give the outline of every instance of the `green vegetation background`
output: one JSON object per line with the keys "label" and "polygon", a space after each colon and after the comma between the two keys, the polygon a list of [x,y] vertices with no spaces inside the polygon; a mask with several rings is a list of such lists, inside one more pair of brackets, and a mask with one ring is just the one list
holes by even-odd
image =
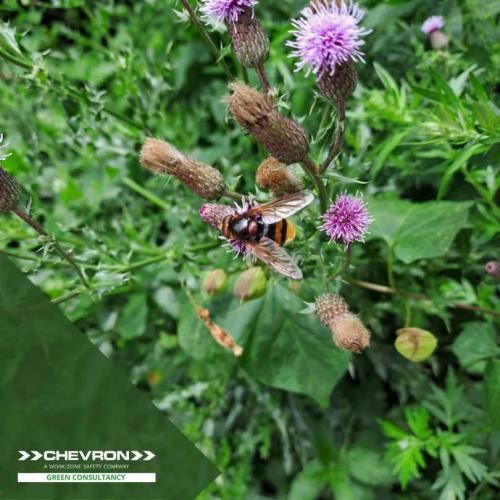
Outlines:
{"label": "green vegetation background", "polygon": [[[375,498],[495,498],[500,462],[500,365],[494,312],[498,310],[498,283],[484,272],[485,262],[499,258],[498,178],[500,129],[498,106],[500,6],[494,0],[361,2],[367,11],[364,24],[374,30],[366,45],[366,65],[358,65],[360,84],[348,106],[345,154],[332,174],[332,193],[364,191],[375,220],[366,244],[356,246],[348,276],[357,283],[331,282],[374,333],[371,348],[352,359],[335,348],[328,332],[310,315],[300,314],[342,262],[343,250],[332,245],[310,253],[303,263],[308,278],[295,289],[270,274],[265,296],[241,305],[228,290],[213,300],[200,293],[204,272],[221,267],[234,279],[246,266],[220,248],[215,233],[198,219],[201,201],[173,180],[155,178],[139,166],[138,153],[146,135],[158,136],[223,171],[229,185],[241,192],[254,192],[254,172],[264,155],[226,114],[227,78],[175,2],[155,0],[141,2],[3,1],[1,7],[0,49],[0,126],[12,154],[3,165],[24,186],[33,214],[81,262],[92,282],[92,294],[82,289],[71,268],[59,260],[31,229],[9,215],[2,214],[0,246],[106,354],[115,360],[225,473],[202,498],[370,499]],[[325,154],[334,108],[315,94],[313,79],[295,73],[284,42],[289,36],[290,18],[297,15],[305,1],[261,1],[257,12],[271,38],[272,56],[266,66],[284,104],[314,134],[313,155]],[[439,340],[437,351],[425,364],[412,364],[394,350],[395,331],[405,325],[429,329]],[[216,320],[247,347],[241,363],[213,343],[207,330],[197,319],[187,291],[195,302],[209,307]],[[433,53],[419,27],[430,14],[445,15],[449,50]],[[300,217],[297,247],[304,256],[315,238],[316,211],[309,209]],[[226,33],[212,33],[236,76],[246,78],[227,48]],[[423,295],[430,299],[367,289],[359,280]]]}

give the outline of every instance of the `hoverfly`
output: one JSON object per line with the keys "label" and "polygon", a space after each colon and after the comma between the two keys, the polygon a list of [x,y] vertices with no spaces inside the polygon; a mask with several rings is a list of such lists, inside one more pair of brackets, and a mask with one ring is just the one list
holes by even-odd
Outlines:
{"label": "hoverfly", "polygon": [[246,208],[235,214],[228,215],[223,218],[219,228],[223,236],[231,242],[234,247],[239,247],[244,254],[250,254],[261,260],[274,270],[291,279],[302,279],[302,272],[296,263],[282,247],[294,239],[296,233],[294,225],[287,218],[301,210],[311,203],[314,198],[310,192],[300,192],[281,197],[270,202]]}

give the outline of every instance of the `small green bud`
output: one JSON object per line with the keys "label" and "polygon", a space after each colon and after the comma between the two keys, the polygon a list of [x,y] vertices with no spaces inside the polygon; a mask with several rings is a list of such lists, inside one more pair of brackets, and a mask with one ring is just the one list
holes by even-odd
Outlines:
{"label": "small green bud", "polygon": [[265,293],[267,286],[267,280],[264,272],[261,267],[253,267],[241,273],[236,281],[234,288],[234,295],[243,301],[255,299],[260,297]]}
{"label": "small green bud", "polygon": [[437,339],[431,332],[418,328],[408,327],[399,329],[396,332],[397,337],[395,343],[396,350],[405,358],[415,363],[422,362],[429,358],[437,347]]}
{"label": "small green bud", "polygon": [[215,295],[223,291],[227,284],[227,277],[225,272],[221,269],[215,269],[207,274],[204,280],[203,287],[204,291],[210,295]]}

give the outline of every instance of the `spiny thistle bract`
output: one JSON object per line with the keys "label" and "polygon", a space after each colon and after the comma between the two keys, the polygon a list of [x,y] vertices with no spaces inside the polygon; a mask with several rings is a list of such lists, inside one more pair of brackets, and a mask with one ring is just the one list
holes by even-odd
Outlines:
{"label": "spiny thistle bract", "polygon": [[269,157],[260,164],[257,170],[256,177],[256,183],[260,188],[270,190],[276,196],[294,193],[304,190],[304,185],[300,178],[298,177],[281,163],[273,157]]}
{"label": "spiny thistle bract", "polygon": [[322,215],[323,223],[320,227],[329,237],[331,242],[342,243],[346,246],[356,241],[363,241],[369,224],[373,221],[367,210],[365,203],[361,196],[353,196],[345,194],[339,194],[336,199],[327,212]]}
{"label": "spiny thistle bract", "polygon": [[370,333],[358,317],[350,311],[348,305],[342,297],[327,293],[316,298],[316,314],[318,318],[332,333],[333,339],[336,345],[341,349],[355,353],[359,353],[369,346],[370,342]]}
{"label": "spiny thistle bract", "polygon": [[173,146],[159,139],[147,138],[141,150],[141,162],[144,167],[155,173],[165,175],[172,175],[188,187],[195,193],[201,197],[208,200],[215,200],[221,197],[225,190],[225,186],[224,179],[221,173],[215,168],[193,159],[179,151]]}
{"label": "spiny thistle bract", "polygon": [[21,189],[19,185],[15,179],[6,171],[0,167],[0,213],[4,212],[8,212],[17,208],[20,200],[21,193]]}
{"label": "spiny thistle bract", "polygon": [[275,109],[271,99],[252,88],[242,83],[234,83],[229,86],[233,93],[228,98],[229,108],[235,119],[241,126],[253,134],[260,143],[279,161],[287,165],[303,161],[307,157],[309,148],[309,139],[303,128],[291,119],[284,116]]}
{"label": "spiny thistle bract", "polygon": [[[317,84],[320,91],[323,95],[333,101],[339,106],[340,106],[351,96],[355,89],[357,84],[357,73],[351,61],[347,61],[337,66],[335,72],[332,74],[325,72],[321,73],[317,78]],[[344,116],[340,116],[340,119],[344,119]],[[342,110],[342,114],[344,114],[345,110]]]}

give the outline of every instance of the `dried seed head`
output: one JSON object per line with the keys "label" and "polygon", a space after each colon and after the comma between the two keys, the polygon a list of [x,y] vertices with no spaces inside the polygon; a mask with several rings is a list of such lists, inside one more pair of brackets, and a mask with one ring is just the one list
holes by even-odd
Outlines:
{"label": "dried seed head", "polygon": [[242,301],[252,300],[262,296],[265,292],[267,287],[267,280],[264,272],[261,267],[253,267],[241,273],[235,283],[234,290],[234,295]]}
{"label": "dried seed head", "polygon": [[225,272],[221,269],[215,269],[207,274],[204,280],[203,287],[204,291],[210,295],[215,295],[223,291],[227,284],[227,276]]}
{"label": "dried seed head", "polygon": [[331,294],[324,294],[316,299],[316,314],[322,323],[330,329],[335,343],[339,348],[350,352],[359,353],[364,349],[369,346],[370,340],[370,333],[359,318],[350,312],[346,303],[342,297]]}
{"label": "dried seed head", "polygon": [[202,220],[210,225],[216,229],[220,229],[220,226],[224,218],[229,215],[233,215],[236,211],[232,207],[225,205],[211,203],[207,203],[202,206],[199,211],[200,216]]}
{"label": "dried seed head", "polygon": [[195,193],[204,199],[211,200],[218,199],[223,193],[225,189],[225,184],[222,174],[214,168],[201,162],[195,160],[184,154],[171,145],[158,139],[147,138],[141,151],[141,162],[144,167],[155,173],[163,175],[172,175],[188,187]]}
{"label": "dried seed head", "polygon": [[489,261],[485,266],[485,271],[492,276],[496,278],[500,278],[500,261]]}
{"label": "dried seed head", "polygon": [[429,36],[432,48],[437,51],[442,50],[444,50],[447,46],[449,42],[448,38],[443,32],[439,30],[436,30],[431,32]]}
{"label": "dried seed head", "polygon": [[10,211],[14,209],[18,206],[20,199],[21,194],[21,190],[19,185],[15,179],[6,171],[0,167],[0,213]]}
{"label": "dried seed head", "polygon": [[304,160],[308,154],[309,140],[304,130],[294,121],[284,116],[275,109],[271,99],[246,85],[234,82],[230,87],[233,92],[228,99],[230,111],[241,126],[253,134],[260,143],[279,161],[287,165]]}
{"label": "dried seed head", "polygon": [[437,346],[437,338],[430,332],[419,328],[409,327],[397,329],[396,333],[397,337],[395,343],[395,348],[402,356],[411,361],[417,363],[425,360],[431,356]]}
{"label": "dried seed head", "polygon": [[230,334],[230,333],[225,330],[215,323],[213,321],[208,310],[204,308],[198,307],[197,309],[197,313],[200,319],[202,320],[216,342],[223,347],[232,351],[233,354],[238,357],[243,354],[243,348],[237,344]]}
{"label": "dried seed head", "polygon": [[279,196],[286,194],[290,194],[298,192],[304,189],[302,181],[293,173],[287,169],[285,165],[281,163],[273,157],[269,157],[261,163],[256,172],[256,182],[262,189],[266,189],[272,191],[274,195]]}
{"label": "dried seed head", "polygon": [[318,76],[317,81],[318,88],[323,95],[337,104],[344,104],[354,91],[357,84],[357,73],[352,62],[350,60],[339,65],[337,65],[333,74],[325,71]]}
{"label": "dried seed head", "polygon": [[260,23],[254,16],[253,9],[247,7],[234,22],[228,22],[228,29],[231,37],[233,49],[238,59],[243,66],[250,67],[255,67],[260,65],[267,59],[269,52],[269,41]]}

